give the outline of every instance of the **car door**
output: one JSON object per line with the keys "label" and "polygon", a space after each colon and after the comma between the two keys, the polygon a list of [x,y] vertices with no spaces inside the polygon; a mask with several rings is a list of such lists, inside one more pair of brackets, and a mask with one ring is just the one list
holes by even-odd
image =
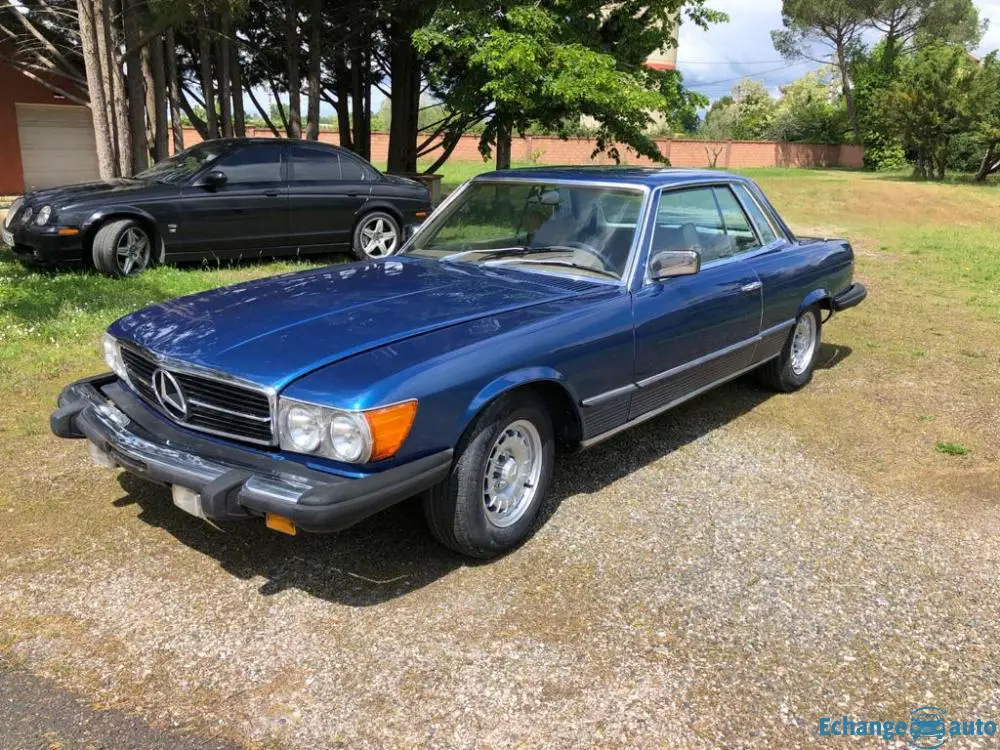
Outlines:
{"label": "car door", "polygon": [[661,408],[748,368],[760,328],[762,299],[758,277],[743,255],[760,245],[728,186],[720,185],[665,191],[659,196],[649,257],[661,250],[697,250],[703,263],[699,273],[657,281],[648,280],[632,297],[636,352],[634,378],[639,387],[633,395],[628,418]]}
{"label": "car door", "polygon": [[363,171],[355,164],[353,158],[329,146],[302,144],[290,144],[289,149],[289,191],[290,225],[293,241],[302,248],[336,246],[341,247],[350,245],[356,216],[371,192],[371,180],[365,180]]}
{"label": "car door", "polygon": [[178,233],[184,239],[182,250],[231,256],[271,251],[288,243],[288,192],[284,173],[283,156],[284,144],[276,141],[272,143],[250,143],[227,154],[209,166],[208,171],[221,171],[225,176],[225,184],[211,186],[204,183],[204,173],[195,179],[192,185],[186,186],[183,193],[183,223]]}

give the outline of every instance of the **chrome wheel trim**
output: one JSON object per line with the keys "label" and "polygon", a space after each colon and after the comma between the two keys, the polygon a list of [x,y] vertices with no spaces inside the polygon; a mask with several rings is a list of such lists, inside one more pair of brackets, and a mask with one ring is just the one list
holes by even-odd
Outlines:
{"label": "chrome wheel trim", "polygon": [[536,497],[543,466],[542,440],[536,427],[528,420],[520,419],[509,424],[501,430],[493,444],[487,457],[483,478],[483,505],[487,520],[494,526],[505,529],[520,520],[531,506]]}
{"label": "chrome wheel trim", "polygon": [[791,367],[795,375],[802,375],[808,368],[813,358],[817,342],[817,329],[815,317],[812,312],[808,312],[799,319],[794,329],[791,347]]}
{"label": "chrome wheel trim", "polygon": [[362,226],[360,234],[361,238],[361,248],[365,255],[372,258],[380,258],[392,255],[398,247],[398,236],[396,230],[390,221],[383,217],[375,217],[365,222]]}
{"label": "chrome wheel trim", "polygon": [[130,227],[119,237],[115,251],[115,258],[118,269],[123,275],[127,276],[143,271],[148,264],[150,256],[150,241],[145,232],[137,227]]}

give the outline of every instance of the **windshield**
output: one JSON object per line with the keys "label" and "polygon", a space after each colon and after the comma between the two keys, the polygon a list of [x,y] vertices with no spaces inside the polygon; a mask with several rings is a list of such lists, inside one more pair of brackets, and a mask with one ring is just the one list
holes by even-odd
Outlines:
{"label": "windshield", "polygon": [[217,159],[227,151],[227,146],[220,144],[202,143],[185,150],[137,174],[135,179],[154,181],[175,184],[185,181],[197,173],[204,167]]}
{"label": "windshield", "polygon": [[448,208],[417,236],[408,251],[412,255],[445,261],[511,267],[533,271],[620,280],[626,270],[643,202],[643,193],[636,189],[617,189],[571,184],[549,184],[541,182],[484,182],[472,182]]}

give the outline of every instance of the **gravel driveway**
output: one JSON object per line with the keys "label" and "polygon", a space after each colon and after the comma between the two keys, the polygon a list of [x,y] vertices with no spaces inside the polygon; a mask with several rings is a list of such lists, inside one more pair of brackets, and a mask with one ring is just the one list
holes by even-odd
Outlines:
{"label": "gravel driveway", "polygon": [[[782,426],[772,415],[797,398],[823,399],[865,371],[864,363],[848,361],[818,373],[809,395],[775,396],[741,380],[605,444],[561,462],[546,519],[525,547],[494,563],[469,565],[433,544],[414,504],[404,504],[338,536],[285,538],[250,524],[222,533],[171,508],[167,491],[89,467],[83,444],[64,444],[33,471],[49,477],[46,491],[71,514],[81,508],[109,528],[88,540],[80,532],[2,561],[0,601],[10,654],[101,704],[134,710],[155,726],[182,726],[202,736],[283,748],[422,746],[445,747],[633,747],[794,746],[844,742],[815,737],[820,715],[905,719],[913,707],[932,702],[956,718],[1000,717],[998,509],[990,486],[973,496],[888,487],[862,465],[850,465]],[[851,434],[851,413],[829,413],[829,429]]]}

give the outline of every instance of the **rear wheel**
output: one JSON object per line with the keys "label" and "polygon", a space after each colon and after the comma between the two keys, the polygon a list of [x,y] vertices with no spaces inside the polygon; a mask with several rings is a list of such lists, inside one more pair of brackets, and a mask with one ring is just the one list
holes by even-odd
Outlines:
{"label": "rear wheel", "polygon": [[424,511],[432,533],[443,544],[460,553],[477,558],[490,558],[511,549],[523,540],[530,530],[549,486],[554,455],[554,441],[551,421],[544,403],[535,394],[525,393],[501,398],[489,405],[476,420],[463,440],[448,480],[428,492],[424,498]]}
{"label": "rear wheel", "polygon": [[800,389],[809,383],[812,378],[821,340],[821,322],[818,308],[814,306],[802,312],[791,330],[780,355],[761,366],[758,371],[760,378],[765,385],[782,392],[790,392]]}
{"label": "rear wheel", "polygon": [[402,242],[401,230],[396,219],[389,214],[381,211],[375,211],[362,217],[355,229],[353,241],[353,253],[361,260],[377,259],[393,255],[400,249]]}
{"label": "rear wheel", "polygon": [[122,219],[109,222],[98,230],[92,242],[92,255],[95,269],[110,276],[127,277],[138,275],[149,266],[152,252],[152,245],[150,236],[140,224],[130,219]]}

